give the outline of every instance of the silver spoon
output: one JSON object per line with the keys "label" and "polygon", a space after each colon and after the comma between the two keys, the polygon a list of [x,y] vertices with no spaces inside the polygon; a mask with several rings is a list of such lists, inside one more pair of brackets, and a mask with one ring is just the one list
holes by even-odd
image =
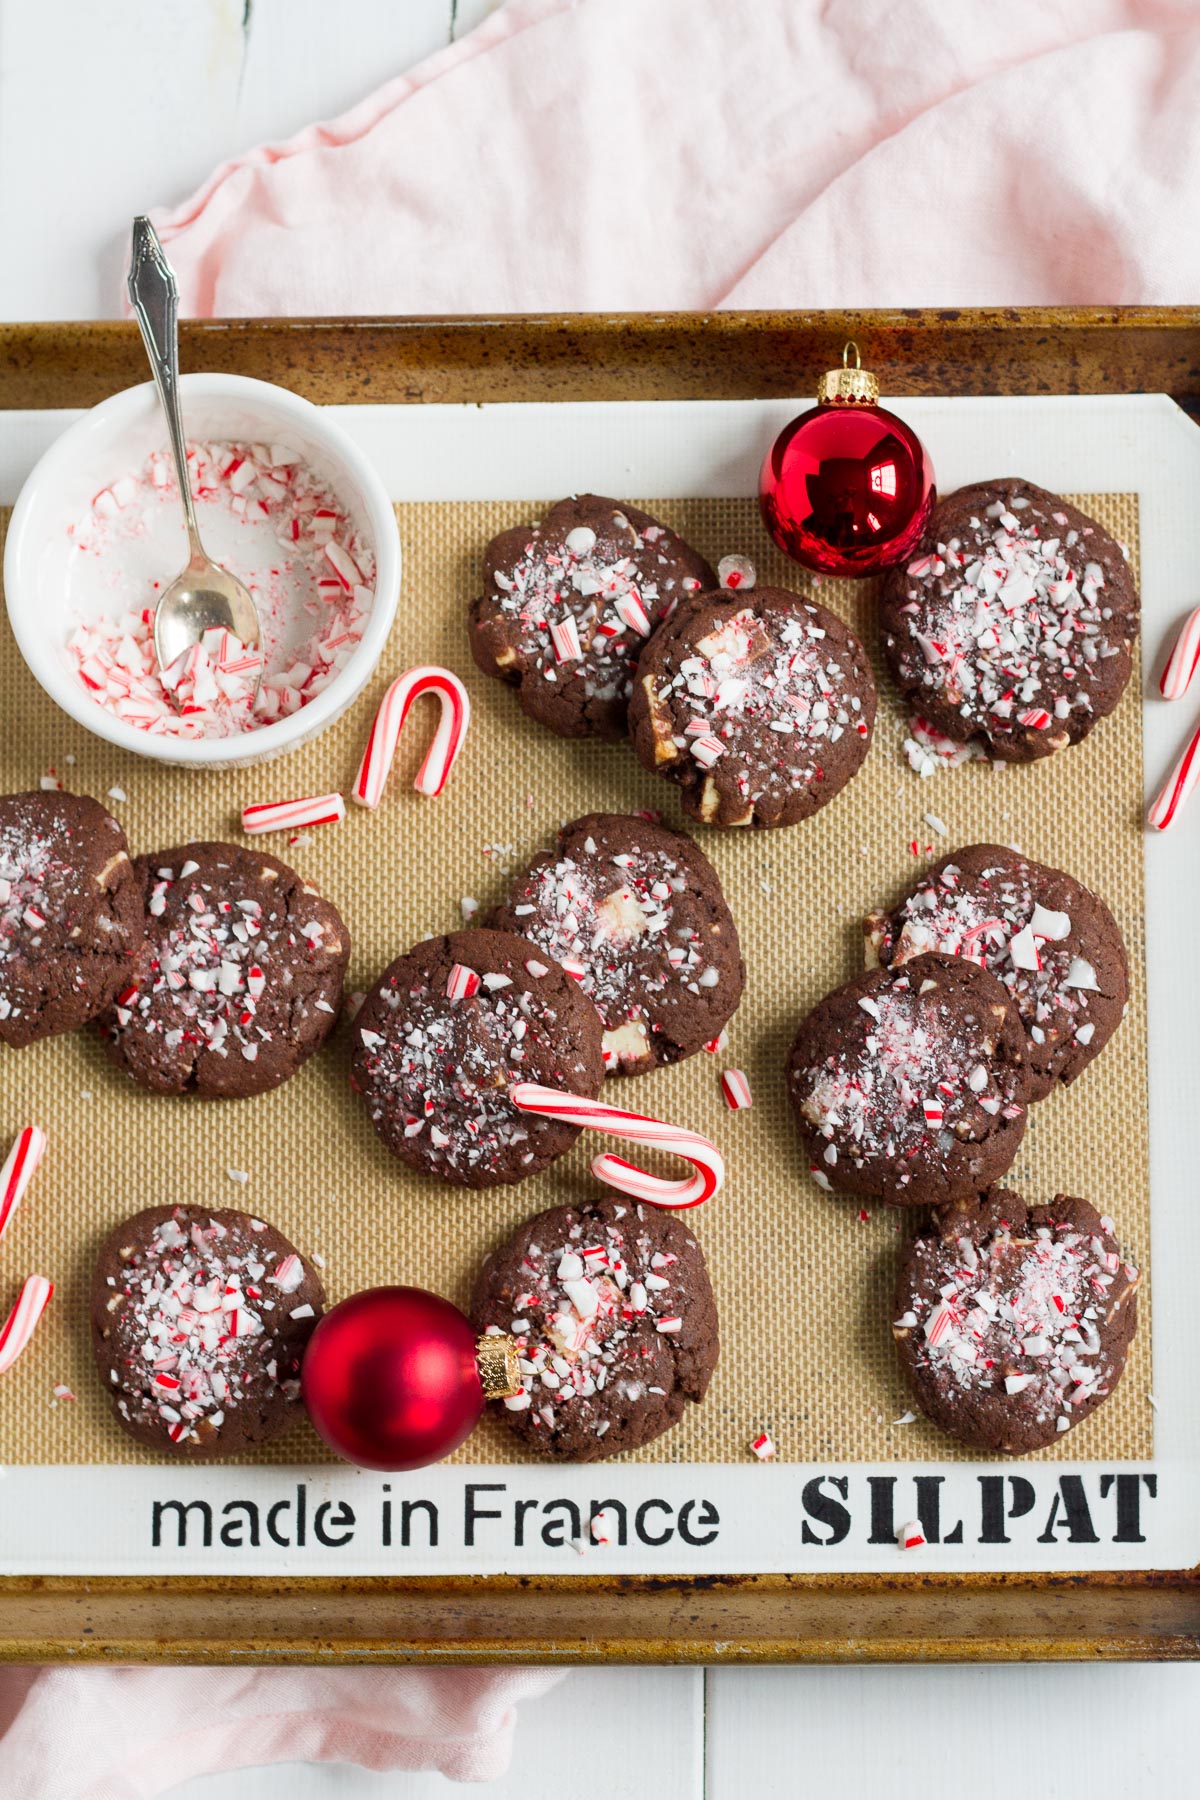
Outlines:
{"label": "silver spoon", "polygon": [[[261,625],[256,605],[244,584],[205,553],[198,533],[191,490],[179,396],[178,339],[178,291],[175,277],[150,220],[141,215],[135,219],[128,293],[138,321],[166,418],[184,512],[190,551],[188,565],[161,595],[155,609],[154,640],[160,671],[165,671],[212,627],[227,627],[247,648],[261,647]],[[253,693],[256,701],[261,670]]]}

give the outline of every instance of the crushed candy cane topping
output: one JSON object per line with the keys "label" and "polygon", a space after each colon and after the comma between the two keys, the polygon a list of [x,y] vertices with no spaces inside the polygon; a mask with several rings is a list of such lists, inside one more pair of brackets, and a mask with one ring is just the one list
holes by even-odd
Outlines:
{"label": "crushed candy cane topping", "polygon": [[[259,1410],[279,1393],[288,1403],[300,1400],[300,1355],[306,1334],[296,1331],[291,1296],[304,1281],[303,1267],[293,1255],[280,1261],[276,1250],[267,1246],[263,1223],[180,1210],[154,1227],[147,1242],[133,1242],[121,1252],[125,1273],[109,1279],[107,1345],[112,1357],[111,1385],[118,1411],[130,1424],[158,1426],[174,1441],[201,1447],[218,1435],[229,1414],[243,1404]],[[292,1263],[299,1265],[299,1278],[292,1280]]]}
{"label": "crushed candy cane topping", "polygon": [[[117,996],[108,1026],[115,1043],[128,1033],[161,1040],[175,1063],[194,1063],[205,1053],[255,1062],[263,1045],[273,1042],[281,1016],[294,1037],[311,1026],[313,1011],[328,1011],[320,1003],[343,954],[340,937],[328,922],[330,911],[313,890],[281,883],[268,862],[248,853],[202,871],[195,861],[153,868],[147,882],[148,943],[134,965],[129,985]],[[251,879],[246,868],[263,871],[261,879]]]}
{"label": "crushed candy cane topping", "polygon": [[1054,872],[1015,856],[998,865],[963,870],[954,859],[944,862],[923,881],[892,915],[872,914],[866,922],[868,943],[882,965],[898,968],[926,951],[961,956],[988,970],[1009,991],[1034,1046],[1090,1044],[1096,1027],[1089,1005],[1089,994],[1100,992],[1093,964],[1078,954],[1081,943],[1078,927],[1067,911],[1044,906],[1037,896],[1057,881]]}
{"label": "crushed candy cane topping", "polygon": [[915,1241],[911,1309],[892,1326],[898,1340],[915,1335],[919,1342],[918,1369],[927,1368],[947,1395],[1022,1396],[1022,1411],[1044,1424],[1063,1418],[1070,1426],[1072,1410],[1106,1395],[1119,1370],[1106,1350],[1102,1328],[1128,1299],[1138,1280],[1138,1270],[1121,1258],[1111,1219],[1099,1219],[1082,1203],[1061,1200],[1028,1220],[999,1218],[981,1239],[979,1231],[922,1235]]}
{"label": "crushed candy cane topping", "polygon": [[1088,541],[1100,528],[1076,525],[1053,503],[1014,492],[972,515],[964,532],[909,562],[899,639],[889,633],[906,687],[926,690],[994,740],[1030,731],[1065,741],[1072,714],[1093,715],[1097,681],[1107,660],[1122,654],[1135,627],[1124,607],[1114,612],[1107,589],[1105,570]]}
{"label": "crushed candy cane topping", "polygon": [[[661,1248],[661,1234],[648,1229],[642,1207],[634,1204],[611,1220],[575,1216],[563,1240],[529,1244],[518,1270],[509,1276],[505,1290],[489,1299],[490,1332],[508,1330],[516,1340],[522,1381],[520,1392],[503,1403],[511,1411],[529,1411],[531,1427],[553,1433],[568,1423],[559,1416],[569,1408],[572,1432],[582,1428],[603,1436],[615,1415],[678,1390],[677,1357],[687,1360],[693,1346],[681,1343],[687,1295],[681,1285],[679,1256]],[[560,1215],[551,1214],[544,1222],[550,1228]]]}
{"label": "crushed candy cane topping", "polygon": [[[722,933],[725,947],[733,928],[702,890],[696,870],[671,853],[669,835],[650,826],[632,849],[611,850],[604,819],[597,819],[585,836],[568,830],[563,855],[539,859],[512,892],[505,910],[506,927],[522,934],[573,973],[602,1016],[606,1062],[610,1068],[643,1064],[652,1054],[659,1063],[675,1062],[681,1054],[672,1037],[674,1010],[702,1005],[714,1034],[728,1015],[731,993],[722,996],[719,964],[709,955],[708,940]],[[634,821],[621,816],[614,825],[626,831]]]}
{"label": "crushed candy cane topping", "polygon": [[0,827],[0,1023],[26,1021],[46,1002],[45,981],[38,967],[53,957],[57,983],[82,993],[94,976],[97,947],[91,939],[72,955],[69,928],[95,910],[95,930],[113,959],[128,956],[133,948],[128,927],[121,919],[110,895],[94,886],[124,860],[123,840],[117,823],[102,816],[101,831],[113,833],[109,867],[82,842],[71,814],[58,814],[56,801],[35,799],[32,806],[16,795],[8,797]]}
{"label": "crushed candy cane topping", "polygon": [[599,534],[591,525],[577,525],[562,534],[552,517],[531,529],[518,560],[492,570],[486,604],[519,627],[518,654],[548,682],[579,681],[588,699],[622,705],[628,698],[638,653],[653,627],[671,614],[681,598],[703,586],[699,572],[707,566],[667,528],[654,522],[637,528],[619,508],[608,515],[612,526]]}
{"label": "crushed candy cane topping", "polygon": [[362,635],[373,601],[375,555],[337,500],[305,463],[282,445],[197,442],[187,448],[193,498],[206,548],[245,582],[257,604],[263,632],[262,652],[247,649],[230,631],[214,629],[160,673],[153,643],[153,607],[172,575],[164,522],[175,524],[179,503],[173,464],[167,451],[154,452],[139,472],[121,477],[95,495],[90,511],[72,530],[74,564],[105,597],[100,609],[77,613],[66,646],[67,659],[90,698],[124,722],[155,737],[226,737],[289,717],[317,696],[348,662]]}
{"label": "crushed candy cane topping", "polygon": [[423,1161],[453,1179],[469,1179],[471,1170],[490,1167],[501,1152],[527,1164],[536,1161],[538,1140],[549,1134],[561,1139],[563,1126],[521,1111],[508,1097],[511,1085],[536,1080],[575,1092],[583,1079],[584,1063],[563,1048],[567,1038],[551,985],[543,994],[538,986],[552,969],[534,959],[480,972],[456,964],[451,985],[444,973],[428,978],[414,959],[404,958],[400,974],[389,970],[369,1001],[371,1024],[356,1021],[356,1079],[373,1119],[387,1137],[393,1133],[398,1100],[404,1116],[403,1134]]}
{"label": "crushed candy cane topping", "polygon": [[660,752],[668,762],[694,761],[707,770],[721,758],[731,759],[736,789],[749,814],[764,799],[778,802],[824,779],[825,752],[849,731],[865,739],[871,732],[860,695],[849,690],[860,678],[844,648],[832,646],[818,610],[797,599],[789,608],[748,606],[724,618],[694,644],[683,640],[655,686],[650,712]]}
{"label": "crushed candy cane topping", "polygon": [[871,986],[857,999],[860,1026],[842,1031],[839,1046],[817,1064],[791,1066],[792,1093],[802,1116],[823,1146],[824,1180],[844,1161],[856,1170],[886,1164],[892,1184],[902,1188],[912,1183],[911,1161],[919,1156],[923,1173],[952,1163],[963,1145],[987,1139],[1001,1123],[1023,1117],[1024,1065],[997,1053],[1002,1024],[989,1016],[985,995],[974,1006],[962,1007],[960,994],[949,1007],[937,981],[924,972],[915,987],[903,970]]}

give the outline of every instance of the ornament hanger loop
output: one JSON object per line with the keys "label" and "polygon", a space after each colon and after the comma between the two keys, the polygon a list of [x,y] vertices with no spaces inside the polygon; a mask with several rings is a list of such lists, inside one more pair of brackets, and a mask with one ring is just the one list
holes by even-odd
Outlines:
{"label": "ornament hanger loop", "polygon": [[820,405],[847,407],[873,407],[879,403],[879,381],[873,373],[862,368],[858,344],[852,340],[844,345],[842,353],[842,367],[825,372],[818,384],[817,400]]}

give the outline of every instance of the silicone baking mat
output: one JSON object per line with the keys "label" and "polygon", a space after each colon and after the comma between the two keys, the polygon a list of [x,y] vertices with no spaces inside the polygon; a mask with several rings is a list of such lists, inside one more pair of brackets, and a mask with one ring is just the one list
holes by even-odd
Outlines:
{"label": "silicone baking mat", "polygon": [[[1116,1038],[1076,1084],[1035,1108],[1009,1183],[1035,1202],[1066,1191],[1100,1201],[1144,1271],[1149,1253],[1139,670],[1121,706],[1079,747],[1029,769],[974,764],[921,781],[904,760],[905,717],[885,677],[874,744],[863,770],[833,803],[799,827],[765,834],[697,832],[720,874],[741,935],[749,981],[724,1054],[611,1085],[620,1102],[694,1127],[718,1139],[729,1162],[726,1190],[688,1219],[706,1253],[720,1307],[722,1355],[706,1401],[635,1459],[654,1462],[744,1462],[756,1431],[769,1428],[782,1460],[946,1461],[971,1458],[922,1420],[900,1424],[910,1405],[895,1365],[889,1326],[895,1258],[910,1217],[825,1196],[810,1181],[792,1129],[781,1069],[795,1025],[817,998],[861,967],[860,915],[897,896],[932,859],[970,841],[1003,841],[1068,870],[1107,898],[1125,934],[1132,963],[1132,1003]],[[473,1195],[408,1174],[382,1148],[347,1083],[349,1028],[344,1021],[328,1046],[279,1091],[246,1102],[213,1103],[148,1096],[118,1074],[87,1031],[0,1056],[0,1134],[37,1121],[49,1131],[50,1151],[0,1254],[0,1298],[7,1304],[25,1272],[43,1269],[59,1288],[31,1347],[0,1387],[0,1464],[125,1464],[155,1460],[117,1428],[92,1367],[86,1324],[90,1262],[102,1234],[129,1212],[160,1201],[240,1207],[267,1218],[305,1250],[323,1256],[330,1299],[389,1280],[428,1286],[465,1304],[480,1257],[524,1217],[595,1189],[587,1137],[549,1171],[516,1186]],[[349,787],[377,698],[392,675],[418,662],[444,663],[467,679],[475,712],[467,747],[442,798],[432,803],[410,787],[433,717],[429,702],[411,717],[380,812],[360,811],[289,849],[284,836],[263,839],[340,906],[355,942],[349,986],[359,990],[412,941],[459,926],[464,895],[488,908],[525,857],[551,840],[559,822],[589,810],[659,809],[668,824],[682,822],[676,793],[620,747],[561,741],[524,719],[511,692],[473,670],[464,626],[484,543],[496,530],[539,515],[540,502],[411,503],[397,508],[406,568],[397,623],[375,682],[340,724],[284,760],[257,769],[193,776],[122,755],[80,730],[41,693],[0,624],[0,792],[31,787],[52,767],[68,788],[108,799],[137,854],[204,837],[238,840],[242,804]],[[1070,1460],[1147,1458],[1152,1450],[1148,1284],[1142,1282],[1139,1333],[1115,1396],[1045,1456]],[[765,538],[753,499],[645,502],[711,558],[746,550],[764,582],[811,587]],[[815,591],[865,638],[879,672],[874,583],[821,582]],[[455,1461],[521,1461],[524,1455],[498,1418],[488,1416]],[[1078,499],[1137,555],[1136,498],[1093,494]],[[304,1423],[253,1460],[290,1464],[331,1460]],[[755,1104],[732,1115],[719,1094],[724,1066],[746,1070]]]}

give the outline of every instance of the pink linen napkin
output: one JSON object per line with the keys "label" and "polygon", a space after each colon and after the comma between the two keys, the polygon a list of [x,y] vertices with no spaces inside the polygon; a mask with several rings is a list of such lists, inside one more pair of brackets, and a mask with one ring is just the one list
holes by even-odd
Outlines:
{"label": "pink linen napkin", "polygon": [[191,315],[485,312],[556,310],[1187,301],[1200,293],[1200,11],[1193,0],[649,0],[511,0],[468,37],[333,122],[226,163],[185,206],[155,215]]}
{"label": "pink linen napkin", "polygon": [[508,1767],[518,1701],[535,1696],[561,1679],[561,1672],[526,1670],[488,1672],[465,1669],[113,1669],[0,1670],[0,1754],[0,1791],[7,1800],[149,1800],[198,1775],[276,1762],[348,1762],[373,1770],[434,1769],[457,1781],[491,1781]]}

